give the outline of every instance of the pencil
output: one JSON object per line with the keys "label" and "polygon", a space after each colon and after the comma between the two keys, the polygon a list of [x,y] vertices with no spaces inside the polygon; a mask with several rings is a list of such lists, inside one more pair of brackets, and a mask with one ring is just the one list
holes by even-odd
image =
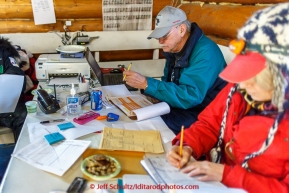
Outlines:
{"label": "pencil", "polygon": [[[181,131],[180,145],[179,149],[179,153],[182,158],[183,143],[184,130],[184,126],[182,126]],[[178,169],[180,169],[180,165],[179,163]]]}
{"label": "pencil", "polygon": [[[129,65],[127,70],[131,70],[130,69],[132,65],[132,63],[129,64],[131,65]],[[126,77],[126,75],[124,75],[123,80],[124,81]]]}

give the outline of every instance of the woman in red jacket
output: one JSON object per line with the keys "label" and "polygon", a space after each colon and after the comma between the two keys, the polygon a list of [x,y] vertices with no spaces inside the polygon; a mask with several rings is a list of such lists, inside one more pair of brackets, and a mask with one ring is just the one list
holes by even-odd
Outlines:
{"label": "woman in red jacket", "polygon": [[[168,161],[175,167],[181,166],[181,171],[192,176],[201,175],[197,178],[202,181],[219,181],[229,187],[242,188],[251,193],[282,192],[289,192],[289,65],[289,3],[283,3],[265,9],[255,13],[238,32],[238,40],[232,42],[230,46],[238,55],[219,76],[230,82],[215,99],[198,117],[198,121],[185,130],[184,135],[182,156],[179,155],[179,134],[173,141],[173,147],[167,155]],[[199,159],[203,154],[207,154],[211,161],[203,161],[189,162],[190,155]]]}

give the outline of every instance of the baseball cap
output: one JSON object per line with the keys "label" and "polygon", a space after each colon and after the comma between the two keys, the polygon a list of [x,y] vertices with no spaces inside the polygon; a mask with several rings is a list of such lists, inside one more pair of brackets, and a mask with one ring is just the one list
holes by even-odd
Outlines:
{"label": "baseball cap", "polygon": [[187,20],[187,18],[185,12],[182,10],[181,9],[170,6],[167,6],[163,8],[158,14],[155,21],[155,28],[151,34],[147,37],[148,39],[155,38],[160,38],[164,36],[164,35],[168,33],[172,26],[179,24]]}
{"label": "baseball cap", "polygon": [[266,59],[264,56],[257,52],[248,52],[245,54],[237,55],[220,74],[219,76],[223,79],[229,82],[235,83],[239,83],[243,81],[250,80],[248,79],[252,78],[262,71],[262,70],[266,68]]}

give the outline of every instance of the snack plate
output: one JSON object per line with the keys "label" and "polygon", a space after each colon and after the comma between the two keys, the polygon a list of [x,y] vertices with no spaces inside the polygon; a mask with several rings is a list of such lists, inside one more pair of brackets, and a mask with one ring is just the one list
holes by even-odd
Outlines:
{"label": "snack plate", "polygon": [[[54,91],[54,89],[50,88],[44,88],[44,89],[48,94],[52,94]],[[31,94],[35,96],[37,96],[37,92],[35,92],[39,89],[35,89],[31,91]]]}
{"label": "snack plate", "polygon": [[91,159],[95,156],[97,155],[93,155],[91,156],[90,156],[84,159],[81,164],[81,170],[85,175],[94,180],[99,181],[104,181],[112,178],[116,176],[120,173],[121,169],[121,166],[118,160],[117,160],[113,157],[106,155],[104,155],[114,161],[117,165],[116,170],[115,172],[105,176],[97,176],[90,173],[86,170],[87,161],[90,159]]}

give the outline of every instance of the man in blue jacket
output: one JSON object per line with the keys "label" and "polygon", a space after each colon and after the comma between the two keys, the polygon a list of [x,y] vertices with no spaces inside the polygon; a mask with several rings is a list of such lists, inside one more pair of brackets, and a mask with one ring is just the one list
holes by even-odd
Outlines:
{"label": "man in blue jacket", "polygon": [[148,37],[148,39],[154,38],[158,40],[163,50],[163,53],[166,58],[166,62],[164,70],[164,75],[160,81],[150,77],[146,77],[133,71],[125,71],[126,79],[126,83],[134,88],[144,89],[143,94],[151,96],[161,101],[167,102],[171,108],[171,113],[161,116],[170,129],[176,134],[180,132],[182,124],[186,128],[196,121],[198,115],[215,97],[218,93],[227,83],[218,77],[219,73],[223,70],[226,65],[223,55],[217,44],[205,36],[203,32],[196,23],[190,23],[183,10],[169,6],[165,6],[159,13],[156,18],[155,29]]}

